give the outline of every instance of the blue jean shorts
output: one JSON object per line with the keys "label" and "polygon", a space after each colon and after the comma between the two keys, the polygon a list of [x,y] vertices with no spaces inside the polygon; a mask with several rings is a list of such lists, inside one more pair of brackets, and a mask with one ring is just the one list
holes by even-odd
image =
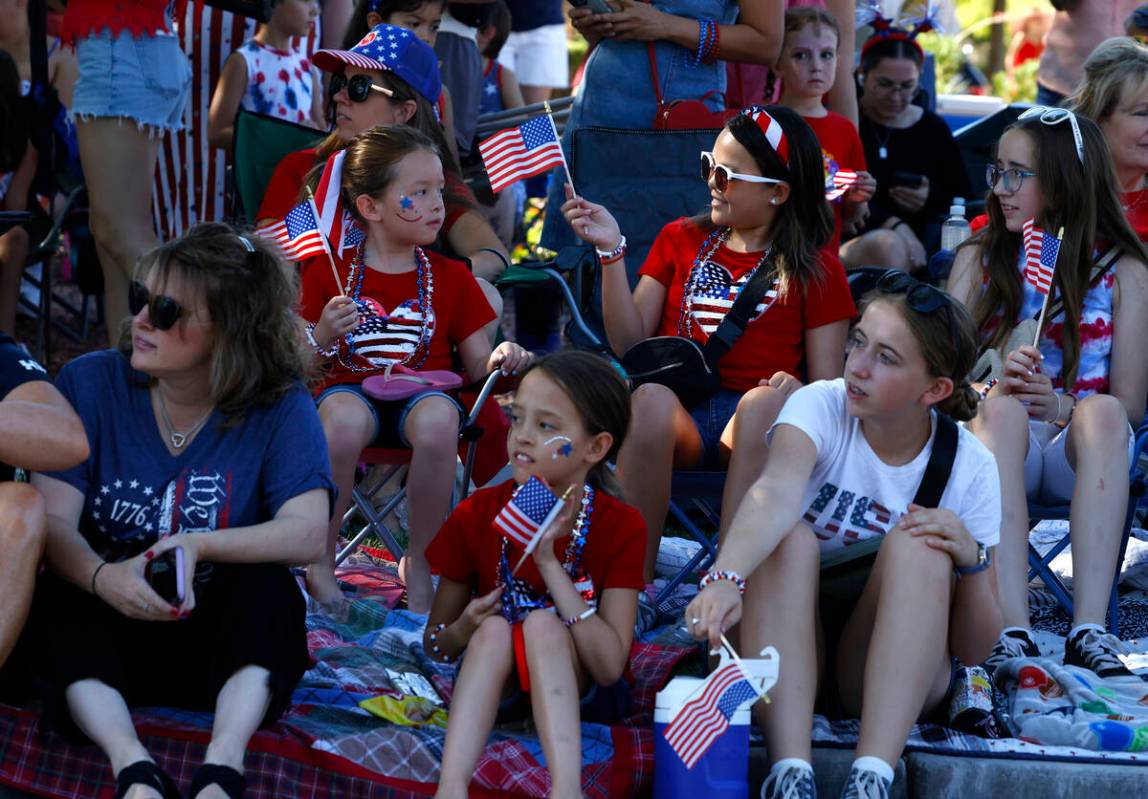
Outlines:
{"label": "blue jean shorts", "polygon": [[127,30],[113,37],[105,30],[79,41],[77,45],[78,76],[73,101],[73,112],[78,119],[106,117],[126,118],[159,131],[177,131],[183,127],[184,110],[190,93],[191,67],[175,35],[145,35],[135,38]]}
{"label": "blue jean shorts", "polygon": [[735,412],[743,394],[734,390],[722,389],[708,400],[688,409],[701,437],[703,445],[702,459],[696,467],[706,469],[719,469],[724,468],[720,458],[720,442],[721,436]]}
{"label": "blue jean shorts", "polygon": [[379,401],[366,394],[359,383],[344,383],[330,386],[322,391],[316,400],[316,406],[320,405],[326,397],[339,393],[348,393],[359,397],[370,411],[375,423],[375,435],[369,446],[375,448],[411,448],[410,442],[406,438],[403,430],[407,416],[417,403],[434,396],[443,397],[453,404],[458,411],[460,429],[466,418],[466,412],[454,397],[441,391],[430,391],[418,394],[406,399],[391,401]]}

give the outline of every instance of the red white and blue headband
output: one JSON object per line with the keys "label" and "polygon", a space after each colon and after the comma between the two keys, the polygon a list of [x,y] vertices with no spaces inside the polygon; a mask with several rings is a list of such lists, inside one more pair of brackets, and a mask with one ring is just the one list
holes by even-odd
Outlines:
{"label": "red white and blue headband", "polygon": [[856,14],[857,27],[871,26],[873,34],[866,40],[861,49],[862,58],[872,46],[885,41],[904,41],[916,50],[923,59],[924,53],[916,39],[918,35],[931,31],[944,32],[937,19],[940,12],[940,3],[935,1],[927,2],[922,1],[907,3],[902,9],[901,18],[895,22],[884,14],[880,0],[866,0],[858,3]]}
{"label": "red white and blue headband", "polygon": [[757,126],[761,130],[767,141],[788,169],[789,165],[789,148],[787,138],[780,123],[774,118],[761,106],[749,106],[744,112]]}

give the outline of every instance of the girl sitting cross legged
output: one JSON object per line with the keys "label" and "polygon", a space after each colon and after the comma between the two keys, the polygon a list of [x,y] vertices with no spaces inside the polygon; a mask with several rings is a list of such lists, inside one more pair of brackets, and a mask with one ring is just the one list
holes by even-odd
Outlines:
{"label": "girl sitting cross legged", "polygon": [[759,268],[774,271],[773,285],[753,312],[744,333],[718,363],[722,389],[710,399],[687,409],[670,388],[652,382],[639,386],[632,395],[633,425],[618,458],[618,473],[627,498],[641,511],[647,525],[646,577],[651,580],[668,505],[673,468],[730,468],[723,495],[723,518],[728,521],[746,489],[764,465],[768,450],[763,434],[804,375],[814,380],[840,377],[845,336],[855,309],[840,260],[823,249],[833,231],[833,215],[825,199],[821,149],[810,127],[795,112],[778,106],[752,107],[728,122],[709,152],[701,153],[702,173],[713,197],[707,214],[666,224],[657,238],[631,292],[625,261],[625,240],[608,209],[581,198],[569,199],[561,208],[577,235],[597,247],[602,257],[602,301],[608,342],[620,354],[651,336],[684,336],[704,344],[718,327],[731,305]]}
{"label": "girl sitting cross legged", "polygon": [[[429,654],[447,662],[465,655],[454,686],[437,797],[465,797],[474,768],[497,715],[515,715],[531,706],[552,781],[551,797],[580,797],[581,780],[580,716],[608,724],[627,714],[629,687],[624,678],[636,619],[645,537],[644,525],[637,511],[616,499],[616,485],[606,465],[616,454],[631,419],[627,385],[601,357],[581,352],[565,352],[547,357],[528,369],[514,397],[508,441],[514,480],[476,493],[457,508],[428,549],[427,557],[442,576],[423,640]],[[523,555],[523,546],[504,537],[493,521],[522,484],[534,477],[546,482],[557,496],[570,491],[568,503],[516,574],[512,571]]]}
{"label": "girl sitting cross legged", "polygon": [[[785,663],[769,704],[755,708],[772,763],[762,797],[814,797],[811,751],[812,718],[821,664],[828,662],[843,710],[862,719],[856,757],[844,797],[887,797],[896,765],[913,724],[941,704],[950,683],[952,656],[976,664],[987,654],[1001,624],[988,548],[997,544],[1000,523],[999,490],[992,454],[971,434],[940,414],[964,421],[975,413],[977,397],[965,378],[976,357],[975,331],[967,313],[950,297],[899,272],[886,273],[851,335],[844,379],[813,383],[793,393],[771,431],[771,457],[740,505],[714,565],[685,614],[691,634],[720,647],[720,635],[740,619],[740,640],[747,657],[773,644]],[[819,597],[819,568],[824,558],[840,558],[851,546],[877,550],[868,575],[861,560],[859,585],[844,616],[818,615],[831,596]],[[957,444],[950,473],[936,508],[913,504],[935,447],[946,432]]]}
{"label": "girl sitting cross legged", "polygon": [[495,316],[473,276],[463,264],[422,249],[435,240],[444,219],[443,172],[439,152],[430,139],[409,126],[380,126],[361,134],[348,144],[342,175],[343,201],[365,228],[365,238],[338,265],[339,285],[325,254],[304,263],[301,310],[314,346],[329,369],[317,400],[339,493],[324,558],[308,568],[307,589],[321,604],[338,605],[343,597],[334,576],[334,551],[361,450],[368,445],[413,449],[407,481],[410,519],[409,547],[399,569],[406,584],[408,608],[421,614],[429,610],[432,594],[430,574],[424,556],[425,548],[449,512],[463,409],[453,397],[441,391],[425,391],[405,400],[377,403],[363,392],[362,379],[397,367],[418,370],[450,370],[456,353],[468,378],[475,382],[499,366],[508,374],[526,365],[530,356],[516,344],[502,343],[493,353],[483,328]]}

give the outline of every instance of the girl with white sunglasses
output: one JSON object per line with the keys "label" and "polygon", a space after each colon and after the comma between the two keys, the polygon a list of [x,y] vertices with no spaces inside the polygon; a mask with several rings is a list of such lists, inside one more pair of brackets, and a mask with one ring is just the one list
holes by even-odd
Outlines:
{"label": "girl with white sunglasses", "polygon": [[1120,643],[1104,631],[1105,611],[1117,560],[1127,499],[1132,428],[1142,420],[1148,388],[1148,363],[1143,356],[1143,343],[1148,337],[1148,255],[1124,217],[1105,139],[1094,123],[1067,110],[1039,107],[1029,110],[1001,137],[995,162],[989,169],[988,226],[959,248],[948,289],[972,311],[984,345],[1002,348],[1016,324],[1039,315],[1045,296],[1023,277],[1026,255],[1022,233],[1028,220],[1053,238],[1063,229],[1045,320],[1036,346],[1022,345],[1003,356],[1003,375],[983,386],[984,401],[970,428],[995,453],[1001,480],[1002,522],[998,575],[1004,629],[987,665],[994,669],[1012,657],[1039,655],[1029,625],[1027,587],[1027,498],[1046,504],[1069,503],[1074,582],[1074,620],[1065,648],[1064,663],[1087,668],[1103,677],[1128,673],[1116,656]]}

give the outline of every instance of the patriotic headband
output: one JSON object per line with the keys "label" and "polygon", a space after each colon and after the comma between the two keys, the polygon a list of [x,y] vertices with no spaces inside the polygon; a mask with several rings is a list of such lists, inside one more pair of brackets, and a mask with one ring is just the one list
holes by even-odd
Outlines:
{"label": "patriotic headband", "polygon": [[867,0],[858,4],[856,15],[857,27],[871,26],[873,34],[866,40],[861,49],[862,57],[872,46],[885,41],[904,41],[913,47],[923,59],[925,53],[916,41],[918,35],[931,31],[943,32],[936,18],[940,11],[940,4],[936,2],[916,2],[907,4],[902,10],[902,18],[895,23],[893,19],[884,16],[880,0]]}
{"label": "patriotic headband", "polygon": [[787,169],[789,166],[789,150],[787,138],[779,122],[775,119],[762,106],[749,106],[744,112],[757,126],[761,130],[767,141],[783,162]]}

